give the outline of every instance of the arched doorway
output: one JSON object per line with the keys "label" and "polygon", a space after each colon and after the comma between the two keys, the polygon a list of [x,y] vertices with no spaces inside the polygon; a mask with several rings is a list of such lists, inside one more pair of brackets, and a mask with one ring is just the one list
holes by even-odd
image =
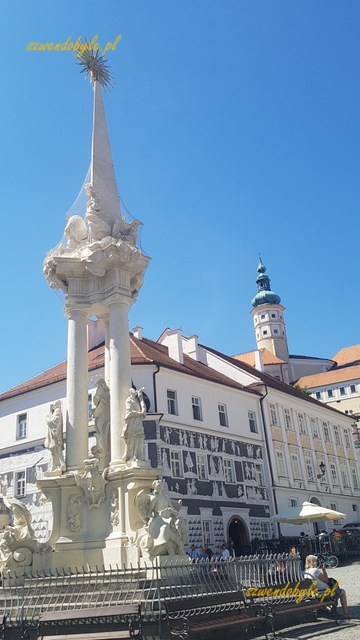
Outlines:
{"label": "arched doorway", "polygon": [[[313,527],[314,535],[318,535],[322,530],[326,530],[326,526],[324,521],[318,521],[320,522],[315,522],[313,523]],[[310,500],[311,503],[320,506],[322,506],[318,498],[314,497],[313,496]]]}
{"label": "arched doorway", "polygon": [[234,552],[236,556],[240,556],[247,552],[250,542],[248,530],[246,525],[244,521],[239,517],[234,516],[229,523],[228,530],[228,537],[231,542]]}

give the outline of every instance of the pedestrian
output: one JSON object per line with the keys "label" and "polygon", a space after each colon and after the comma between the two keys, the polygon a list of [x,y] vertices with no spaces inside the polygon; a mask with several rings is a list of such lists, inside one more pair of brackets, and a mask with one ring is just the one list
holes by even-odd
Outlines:
{"label": "pedestrian", "polygon": [[211,561],[211,559],[213,556],[213,552],[209,546],[210,545],[205,545],[205,552],[207,555],[209,561]]}

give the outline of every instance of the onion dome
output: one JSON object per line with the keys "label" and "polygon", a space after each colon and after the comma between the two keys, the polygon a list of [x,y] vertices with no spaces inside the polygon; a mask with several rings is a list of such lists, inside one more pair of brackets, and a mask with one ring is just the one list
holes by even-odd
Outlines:
{"label": "onion dome", "polygon": [[266,269],[262,262],[261,257],[259,257],[259,262],[257,270],[258,274],[256,281],[258,288],[258,292],[251,302],[252,306],[255,307],[265,304],[280,304],[281,300],[279,296],[271,290],[270,285],[270,278],[266,274]]}

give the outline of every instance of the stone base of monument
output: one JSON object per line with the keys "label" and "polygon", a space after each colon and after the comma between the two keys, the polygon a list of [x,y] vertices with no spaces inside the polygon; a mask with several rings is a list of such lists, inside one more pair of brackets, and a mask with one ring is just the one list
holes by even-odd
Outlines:
{"label": "stone base of monument", "polygon": [[152,483],[159,473],[159,469],[152,469],[147,465],[128,467],[114,471],[101,472],[95,458],[84,461],[84,468],[57,477],[49,476],[38,481],[39,487],[52,504],[53,510],[53,531],[46,545],[54,550],[49,553],[34,554],[33,565],[35,569],[80,569],[84,567],[94,568],[127,567],[139,564],[140,552],[137,543],[138,531],[145,525],[136,507],[136,499],[140,492],[145,495],[150,494]]}

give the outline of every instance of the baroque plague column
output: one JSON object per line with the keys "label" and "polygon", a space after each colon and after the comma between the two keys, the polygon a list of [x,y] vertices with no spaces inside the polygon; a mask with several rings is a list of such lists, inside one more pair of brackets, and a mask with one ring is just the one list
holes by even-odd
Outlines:
{"label": "baroque plague column", "polygon": [[[63,413],[66,426],[66,444],[65,465],[53,467],[38,484],[53,505],[53,531],[48,543],[56,551],[51,553],[49,562],[52,567],[130,563],[138,560],[140,554],[145,556],[154,542],[143,528],[148,517],[136,508],[138,494],[146,501],[159,470],[151,469],[149,461],[144,460],[142,419],[146,413],[141,391],[131,391],[131,365],[128,320],[128,312],[142,285],[144,273],[149,261],[137,245],[138,221],[128,222],[122,215],[113,165],[102,95],[102,86],[108,85],[111,79],[106,65],[97,52],[86,50],[79,61],[90,78],[94,94],[94,104],[90,182],[85,187],[87,202],[83,217],[75,214],[69,218],[65,229],[66,247],[63,243],[48,253],[44,263],[44,273],[50,287],[64,291],[66,298],[65,311],[68,321],[67,398]],[[98,382],[94,413],[97,443],[89,453],[88,420],[88,378],[87,321],[95,315],[105,327],[105,356],[104,379]],[[131,439],[136,438],[136,450]],[[129,450],[137,453],[129,457]],[[138,539],[141,528],[141,545]]]}

